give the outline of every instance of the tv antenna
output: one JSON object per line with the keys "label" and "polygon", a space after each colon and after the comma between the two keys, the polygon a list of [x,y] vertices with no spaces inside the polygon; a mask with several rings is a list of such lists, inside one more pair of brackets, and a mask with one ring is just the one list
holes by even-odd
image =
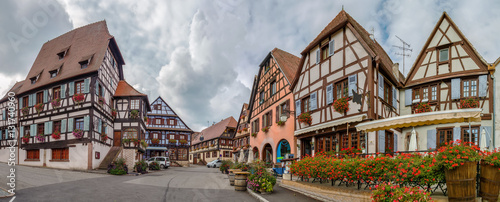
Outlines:
{"label": "tv antenna", "polygon": [[[402,43],[404,45],[400,46],[393,45],[393,47],[400,48],[398,49],[402,50],[402,54],[401,52],[397,52],[394,54],[398,55],[401,55],[403,58],[403,74],[406,75],[405,72],[405,57],[410,57],[411,55],[412,49],[410,49],[411,46],[399,37],[396,35],[395,35]],[[407,53],[408,52],[410,53]]]}

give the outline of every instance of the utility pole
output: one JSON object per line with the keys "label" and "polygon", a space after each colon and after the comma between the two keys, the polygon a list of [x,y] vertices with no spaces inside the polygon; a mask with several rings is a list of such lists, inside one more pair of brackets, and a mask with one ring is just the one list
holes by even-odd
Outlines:
{"label": "utility pole", "polygon": [[[410,44],[406,43],[406,42],[396,35],[397,38],[401,41],[403,45],[402,46],[398,46],[394,45],[392,46],[398,48],[403,51],[402,52],[401,54],[400,52],[394,53],[397,55],[401,55],[403,58],[403,73],[406,77],[405,68],[405,57],[410,57],[411,55],[412,49],[410,49]],[[407,55],[407,51],[409,52]]]}

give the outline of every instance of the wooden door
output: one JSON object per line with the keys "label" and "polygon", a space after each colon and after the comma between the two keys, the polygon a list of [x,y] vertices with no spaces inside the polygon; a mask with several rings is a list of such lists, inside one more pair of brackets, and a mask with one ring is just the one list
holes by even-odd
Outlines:
{"label": "wooden door", "polygon": [[193,154],[193,164],[197,164],[197,156],[196,158]]}
{"label": "wooden door", "polygon": [[113,146],[121,146],[121,132],[119,131],[115,131],[114,134],[113,139],[114,137]]}

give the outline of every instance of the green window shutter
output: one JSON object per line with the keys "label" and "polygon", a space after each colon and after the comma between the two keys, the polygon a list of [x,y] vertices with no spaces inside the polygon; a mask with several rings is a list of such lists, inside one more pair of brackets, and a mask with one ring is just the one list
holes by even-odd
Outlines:
{"label": "green window shutter", "polygon": [[44,90],[43,93],[43,103],[47,103],[48,101],[48,96],[49,98],[48,94],[49,96],[48,91],[48,90]]}
{"label": "green window shutter", "polygon": [[3,116],[2,114],[3,118],[2,120],[6,120],[7,119],[6,116],[7,118],[6,113],[7,112],[6,109],[3,109],[3,114],[2,112]]}
{"label": "green window shutter", "polygon": [[90,125],[89,121],[90,117],[89,116],[85,116],[84,119],[84,131],[89,131],[89,123]]}
{"label": "green window shutter", "polygon": [[65,95],[66,91],[66,84],[62,84],[60,88],[61,88],[61,93],[60,98],[66,98],[66,93]]}
{"label": "green window shutter", "polygon": [[75,85],[74,87],[74,82],[70,82],[69,85],[69,96],[73,96],[74,94],[74,92],[75,88],[74,90]]}
{"label": "green window shutter", "polygon": [[102,119],[99,119],[98,128],[98,132],[101,133],[102,129],[101,131],[102,127]]}
{"label": "green window shutter", "polygon": [[89,87],[90,83],[90,78],[86,78],[84,81],[84,93],[89,93],[90,87],[89,89],[90,85]]}
{"label": "green window shutter", "polygon": [[68,120],[68,124],[67,128],[68,130],[66,131],[70,132],[73,132],[73,126],[74,118],[69,118]]}
{"label": "green window shutter", "polygon": [[4,131],[0,130],[0,140],[2,140],[3,134],[2,132]]}
{"label": "green window shutter", "polygon": [[24,135],[24,126],[21,126],[20,129],[20,136],[23,137]]}
{"label": "green window shutter", "polygon": [[48,125],[49,125],[49,132],[48,130],[49,134],[52,134],[53,130],[53,121],[50,121]]}
{"label": "green window shutter", "polygon": [[67,119],[63,119],[62,121],[61,119],[61,131],[59,132],[64,133],[66,132],[67,123]]}
{"label": "green window shutter", "polygon": [[28,103],[29,107],[32,107],[33,105],[33,97],[31,93],[28,97],[29,98],[29,102]]}
{"label": "green window shutter", "polygon": [[48,135],[49,133],[48,134],[49,128],[48,123],[50,122],[44,122],[44,135]]}
{"label": "green window shutter", "polygon": [[34,137],[36,133],[36,124],[32,124],[30,127],[30,136]]}
{"label": "green window shutter", "polygon": [[22,103],[23,105],[23,97],[20,97],[19,100],[19,109],[22,109],[23,108]]}

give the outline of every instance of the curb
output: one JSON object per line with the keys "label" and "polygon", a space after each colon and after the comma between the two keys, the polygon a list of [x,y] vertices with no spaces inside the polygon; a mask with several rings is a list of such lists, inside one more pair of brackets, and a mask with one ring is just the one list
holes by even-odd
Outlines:
{"label": "curb", "polygon": [[6,198],[11,197],[15,195],[15,193],[12,193],[8,192],[8,190],[4,188],[0,187],[0,189],[6,192],[7,193],[9,194],[0,196],[0,198]]}
{"label": "curb", "polygon": [[258,201],[263,202],[269,202],[269,201],[258,194],[247,188],[247,192],[253,197],[257,199]]}
{"label": "curb", "polygon": [[304,195],[311,198],[321,201],[328,202],[334,201],[334,202],[336,201],[332,199],[319,194],[317,194],[301,190],[296,188],[292,186],[287,185],[280,183],[279,186]]}

